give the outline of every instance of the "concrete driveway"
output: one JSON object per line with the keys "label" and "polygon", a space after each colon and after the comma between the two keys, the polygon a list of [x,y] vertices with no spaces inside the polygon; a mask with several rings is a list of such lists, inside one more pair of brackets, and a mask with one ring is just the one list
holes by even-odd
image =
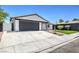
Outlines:
{"label": "concrete driveway", "polygon": [[[26,52],[41,52],[46,50],[50,48],[60,44],[71,39],[72,38],[76,36],[74,35],[71,37],[69,36],[71,38],[67,38],[69,37],[67,36],[63,37],[63,38],[54,34],[49,33],[44,31],[27,31],[25,32],[5,32],[3,36],[2,35],[2,39],[0,43],[0,52],[21,52],[19,53],[23,52],[21,53]],[[75,34],[78,35],[79,34],[78,32],[78,34]]]}

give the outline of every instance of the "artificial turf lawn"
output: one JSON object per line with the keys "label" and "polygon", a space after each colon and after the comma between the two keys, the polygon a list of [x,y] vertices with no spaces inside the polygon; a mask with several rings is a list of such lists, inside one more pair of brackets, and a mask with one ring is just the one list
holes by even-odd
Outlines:
{"label": "artificial turf lawn", "polygon": [[65,34],[69,34],[78,33],[76,31],[66,30],[55,30],[56,32],[60,32]]}

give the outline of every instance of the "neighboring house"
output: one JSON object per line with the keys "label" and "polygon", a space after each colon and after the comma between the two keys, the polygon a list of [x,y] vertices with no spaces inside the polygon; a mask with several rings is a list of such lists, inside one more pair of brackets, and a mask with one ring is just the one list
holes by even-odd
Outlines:
{"label": "neighboring house", "polygon": [[48,30],[53,30],[53,25],[55,25],[51,23],[47,23],[50,24],[48,26]]}
{"label": "neighboring house", "polygon": [[32,15],[27,15],[21,16],[11,17],[10,22],[9,24],[5,23],[2,24],[4,25],[1,25],[0,30],[1,31],[33,31],[44,30],[48,30],[48,21],[46,20],[42,17],[37,14],[30,14]]}
{"label": "neighboring house", "polygon": [[72,21],[67,23],[63,23],[57,24],[55,26],[57,30],[58,28],[58,26],[63,26],[62,31],[63,29],[68,30],[66,29],[70,30],[79,31],[79,21]]}

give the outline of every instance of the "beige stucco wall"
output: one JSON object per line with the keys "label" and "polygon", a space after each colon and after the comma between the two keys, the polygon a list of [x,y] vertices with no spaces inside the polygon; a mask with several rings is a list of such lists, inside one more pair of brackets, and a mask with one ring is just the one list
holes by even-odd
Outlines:
{"label": "beige stucco wall", "polygon": [[9,23],[4,22],[3,25],[3,31],[12,31],[12,25],[13,24]]}
{"label": "beige stucco wall", "polygon": [[47,30],[47,23],[42,23],[42,27],[41,25],[42,29],[43,30]]}
{"label": "beige stucco wall", "polygon": [[14,20],[14,31],[19,31],[19,20]]}

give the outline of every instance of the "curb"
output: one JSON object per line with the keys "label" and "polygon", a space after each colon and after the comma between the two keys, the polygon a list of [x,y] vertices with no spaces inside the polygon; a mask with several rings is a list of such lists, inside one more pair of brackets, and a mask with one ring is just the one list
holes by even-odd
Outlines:
{"label": "curb", "polygon": [[75,40],[79,39],[79,38],[75,38],[77,37],[74,38],[71,40],[66,41],[55,46],[45,50],[38,53],[48,53],[55,50],[56,49],[65,45]]}

